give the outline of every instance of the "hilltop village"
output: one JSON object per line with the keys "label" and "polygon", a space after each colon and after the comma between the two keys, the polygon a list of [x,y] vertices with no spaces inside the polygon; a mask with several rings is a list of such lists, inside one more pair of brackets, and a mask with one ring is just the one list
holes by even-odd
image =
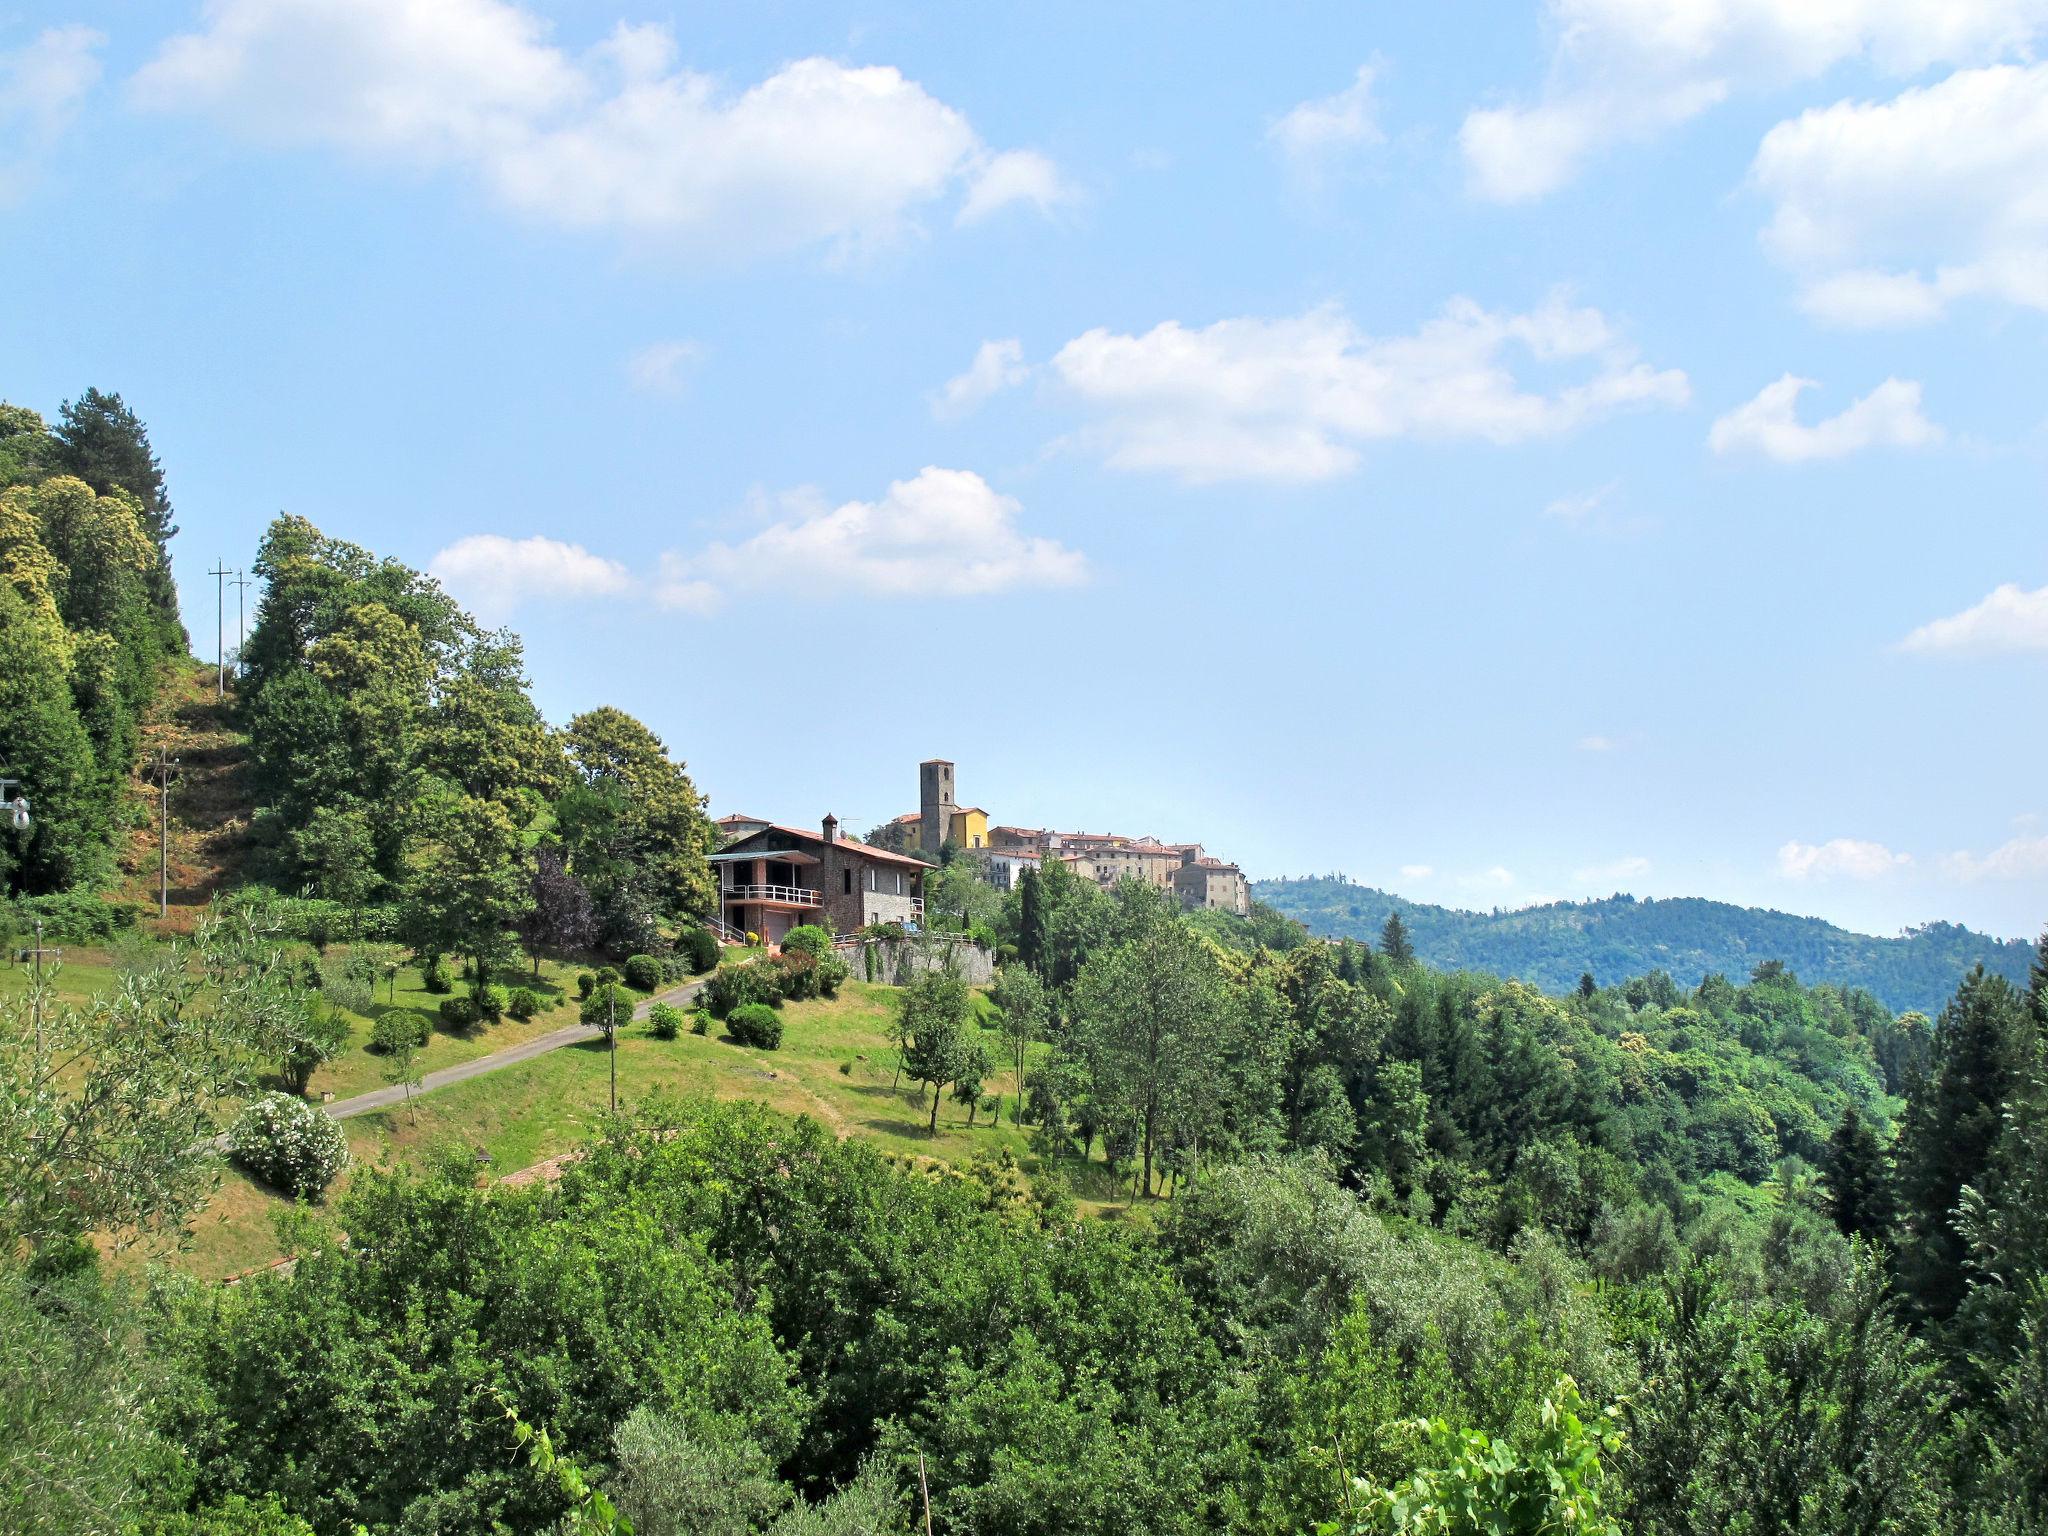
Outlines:
{"label": "hilltop village", "polygon": [[883,922],[915,922],[923,916],[924,871],[961,857],[973,861],[997,890],[1013,890],[1024,873],[1054,859],[1105,889],[1128,877],[1172,892],[1185,909],[1215,909],[1243,916],[1250,914],[1250,887],[1239,866],[1208,855],[1199,842],[1169,843],[1158,838],[992,824],[987,809],[958,804],[954,762],[932,758],[919,764],[919,807],[873,828],[864,839],[846,832],[829,813],[813,831],[737,813],[718,818],[722,846],[712,859],[720,874],[722,921],[735,931],[757,934],[771,944],[797,924],[821,920],[838,934]]}

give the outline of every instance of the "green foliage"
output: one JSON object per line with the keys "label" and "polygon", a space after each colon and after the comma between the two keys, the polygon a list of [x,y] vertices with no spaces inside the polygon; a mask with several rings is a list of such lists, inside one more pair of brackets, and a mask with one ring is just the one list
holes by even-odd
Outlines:
{"label": "green foliage", "polygon": [[580,1005],[581,1022],[610,1030],[623,1027],[630,1022],[640,1000],[623,985],[615,982],[607,982],[599,985]]}
{"label": "green foliage", "polygon": [[690,1027],[692,1035],[706,1036],[715,1017],[705,1007],[692,1010],[690,1017]]}
{"label": "green foliage", "polygon": [[470,996],[451,996],[443,999],[438,1005],[437,1011],[444,1028],[456,1033],[463,1033],[477,1026],[481,1018],[476,1000]]}
{"label": "green foliage", "polygon": [[650,1007],[648,1017],[650,1035],[660,1040],[674,1040],[679,1036],[685,1017],[680,1009],[665,1003],[655,1003]]}
{"label": "green foliage", "polygon": [[651,993],[659,989],[664,979],[660,962],[653,957],[646,955],[634,955],[627,958],[623,965],[623,979],[626,985],[639,992]]}
{"label": "green foliage", "polygon": [[512,990],[504,1010],[514,1019],[521,1022],[529,1021],[543,1011],[544,1005],[539,994],[525,986]]}
{"label": "green foliage", "polygon": [[781,1043],[782,1019],[775,1009],[761,1003],[748,1003],[733,1009],[727,1020],[728,1030],[734,1041],[742,1045],[765,1050],[778,1049]]}
{"label": "green foliage", "polygon": [[348,1163],[347,1141],[338,1123],[320,1109],[296,1097],[273,1093],[260,1097],[245,1107],[228,1132],[228,1150],[236,1162],[256,1177],[295,1198],[317,1198]]}
{"label": "green foliage", "polygon": [[446,995],[452,989],[452,980],[439,955],[434,955],[422,970],[422,983],[424,991],[434,995]]}
{"label": "green foliage", "polygon": [[817,963],[812,973],[812,981],[817,996],[827,999],[836,997],[841,986],[850,977],[850,967],[844,958],[835,951],[826,954]]}
{"label": "green foliage", "polygon": [[689,973],[702,974],[714,968],[719,962],[720,948],[717,938],[707,929],[688,925],[677,937],[678,950],[687,958]]}
{"label": "green foliage", "polygon": [[791,929],[781,940],[781,948],[786,953],[795,952],[807,955],[814,961],[819,961],[832,952],[832,935],[828,929],[814,924],[804,924]]}
{"label": "green foliage", "polygon": [[1348,1523],[1326,1523],[1318,1528],[1321,1533],[1412,1533],[1417,1536],[1621,1536],[1622,1528],[1602,1501],[1603,1455],[1613,1457],[1623,1439],[1610,1420],[1619,1410],[1588,1416],[1575,1384],[1565,1377],[1543,1405],[1541,1431],[1524,1450],[1475,1429],[1456,1430],[1440,1419],[1414,1426],[1428,1441],[1425,1466],[1405,1482],[1373,1492],[1363,1516]]}
{"label": "green foliage", "polygon": [[593,992],[597,984],[597,977],[592,972],[578,972],[575,981],[578,999],[587,999]]}
{"label": "green foliage", "polygon": [[706,1006],[716,1018],[725,1019],[738,1007],[754,1004],[779,1007],[783,1001],[781,974],[774,966],[757,961],[730,961],[721,965],[706,982],[702,995]]}
{"label": "green foliage", "polygon": [[479,1019],[484,1022],[494,1024],[500,1022],[508,1007],[508,996],[504,988],[495,984],[487,984],[474,987],[472,995]]}
{"label": "green foliage", "polygon": [[368,1048],[375,1053],[389,1055],[406,1048],[418,1049],[427,1043],[429,1032],[427,1021],[414,1011],[393,1009],[381,1014],[372,1024]]}

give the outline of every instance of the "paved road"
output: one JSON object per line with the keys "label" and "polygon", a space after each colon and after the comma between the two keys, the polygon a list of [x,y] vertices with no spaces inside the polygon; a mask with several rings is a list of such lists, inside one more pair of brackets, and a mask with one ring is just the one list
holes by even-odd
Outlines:
{"label": "paved road", "polygon": [[[601,1028],[579,1024],[563,1027],[510,1048],[425,1074],[413,1095],[426,1093],[530,1060],[560,1048],[600,1037]],[[401,1105],[407,1097],[403,1085],[397,1085],[334,1101],[323,1106],[330,1116],[340,1119]],[[684,1007],[693,1001],[705,983],[701,979],[668,989],[635,1006],[632,1019],[644,1021],[654,1003],[663,1002]]]}

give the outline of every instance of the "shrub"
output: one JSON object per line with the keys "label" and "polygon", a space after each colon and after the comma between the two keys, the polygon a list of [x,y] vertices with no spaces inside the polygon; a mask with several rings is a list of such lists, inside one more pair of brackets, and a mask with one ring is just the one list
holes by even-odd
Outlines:
{"label": "shrub", "polygon": [[840,987],[850,974],[850,968],[846,960],[836,953],[830,953],[820,960],[813,975],[817,996],[828,999],[836,997]]}
{"label": "shrub", "polygon": [[496,985],[485,985],[474,989],[472,995],[479,1017],[486,1022],[495,1024],[501,1020],[506,1011],[508,999],[504,989]]}
{"label": "shrub", "polygon": [[784,951],[771,962],[783,997],[792,1000],[800,1000],[815,995],[818,960],[806,950]]}
{"label": "shrub", "polygon": [[779,1047],[782,1031],[782,1021],[774,1010],[765,1004],[749,1003],[735,1009],[728,1020],[728,1029],[734,1040],[743,1045],[766,1050],[773,1050]]}
{"label": "shrub", "polygon": [[673,1041],[680,1034],[684,1016],[680,1009],[666,1003],[654,1003],[650,1008],[648,1016],[650,1031],[654,1038]]}
{"label": "shrub", "polygon": [[451,991],[452,985],[448,972],[437,955],[429,958],[422,971],[422,983],[425,991],[434,995],[445,995]]}
{"label": "shrub", "polygon": [[661,965],[653,956],[637,954],[629,957],[624,963],[623,978],[626,985],[639,992],[650,993],[659,989],[662,979]]}
{"label": "shrub", "polygon": [[832,950],[832,936],[828,930],[816,924],[805,924],[792,929],[781,941],[781,947],[784,953],[797,952],[807,954],[814,960],[820,959]]}
{"label": "shrub", "polygon": [[245,1106],[228,1133],[228,1150],[235,1161],[257,1178],[294,1197],[316,1198],[348,1162],[347,1140],[338,1123],[319,1108],[286,1094],[270,1093]]}
{"label": "shrub", "polygon": [[521,987],[512,992],[506,1004],[505,1011],[514,1019],[522,1022],[530,1020],[542,1011],[543,1005],[540,996],[530,988]]}
{"label": "shrub", "polygon": [[576,988],[579,999],[587,999],[592,993],[596,985],[596,978],[591,972],[580,972],[576,978]]}
{"label": "shrub", "polygon": [[701,974],[714,968],[719,961],[720,946],[715,936],[707,929],[691,927],[678,936],[678,946],[691,974]]}
{"label": "shrub", "polygon": [[599,966],[595,974],[596,983],[600,986],[620,984],[624,978],[619,969],[609,965]]}
{"label": "shrub", "polygon": [[700,1036],[708,1035],[710,1026],[713,1021],[713,1017],[709,1010],[701,1007],[692,1011],[690,1027],[693,1034]]}
{"label": "shrub", "polygon": [[476,1026],[480,1017],[475,999],[465,996],[452,996],[443,999],[438,1006],[438,1012],[444,1027],[457,1032],[466,1031]]}
{"label": "shrub", "polygon": [[616,983],[608,983],[598,986],[581,1005],[582,1023],[603,1027],[609,1018],[614,1027],[623,1027],[631,1022],[639,1000],[630,991]]}
{"label": "shrub", "polygon": [[721,966],[706,984],[702,995],[706,1005],[717,1018],[728,1018],[736,1008],[750,1004],[780,1005],[782,998],[779,975],[773,966],[759,962],[741,962]]}
{"label": "shrub", "polygon": [[372,1025],[368,1048],[374,1053],[387,1055],[408,1045],[416,1048],[426,1044],[429,1031],[427,1021],[420,1015],[411,1011],[390,1010],[379,1016]]}

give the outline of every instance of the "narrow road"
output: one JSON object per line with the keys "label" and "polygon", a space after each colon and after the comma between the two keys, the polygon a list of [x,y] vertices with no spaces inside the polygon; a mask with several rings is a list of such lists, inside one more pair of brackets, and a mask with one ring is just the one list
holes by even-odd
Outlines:
{"label": "narrow road", "polygon": [[[525,1062],[555,1050],[602,1036],[602,1029],[581,1023],[560,1028],[510,1048],[425,1074],[412,1096],[417,1096]],[[402,1084],[338,1100],[323,1106],[329,1115],[338,1120],[403,1104],[408,1096]],[[655,1002],[687,1007],[706,984],[701,978],[660,992],[634,1007],[632,1020],[644,1020]]]}

